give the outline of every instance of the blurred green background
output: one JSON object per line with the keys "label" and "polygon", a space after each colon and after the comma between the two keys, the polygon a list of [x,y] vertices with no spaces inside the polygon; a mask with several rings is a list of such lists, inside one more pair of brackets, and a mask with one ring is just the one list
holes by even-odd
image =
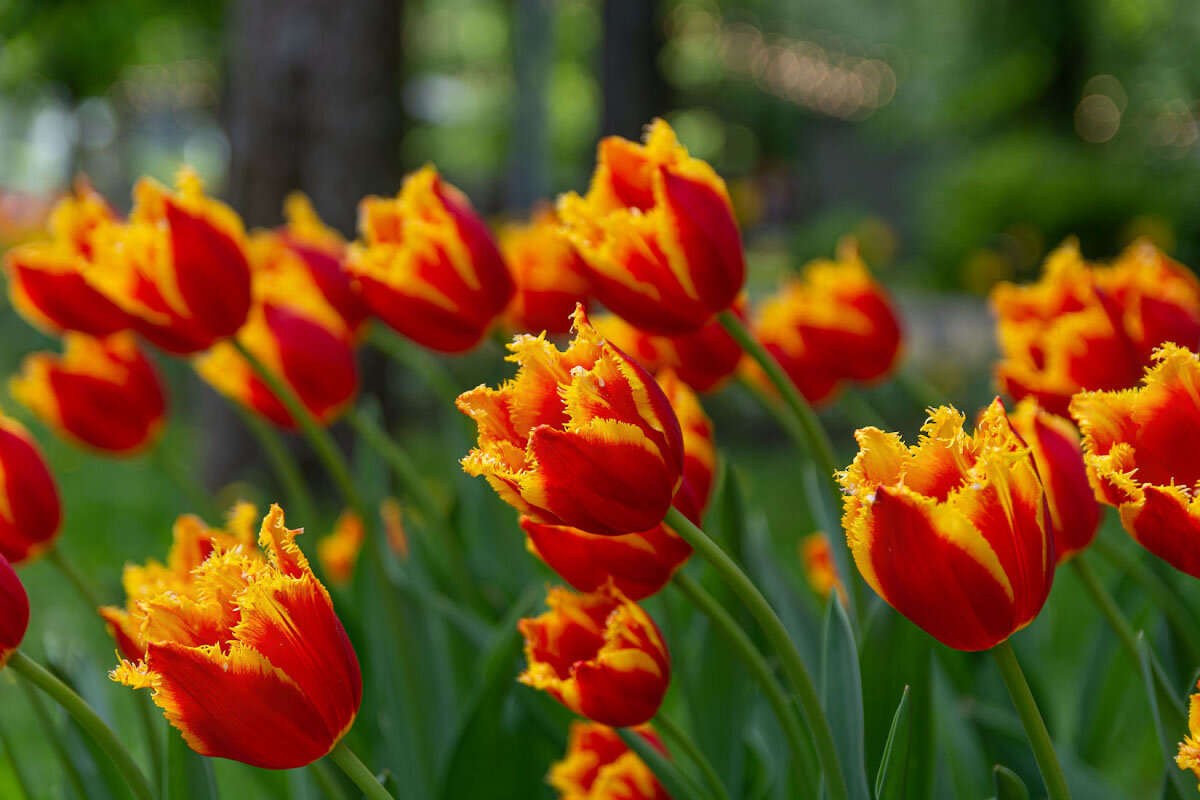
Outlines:
{"label": "blurred green background", "polygon": [[[1079,235],[1088,257],[1107,258],[1137,236],[1147,235],[1187,264],[1200,261],[1200,151],[1197,141],[1200,15],[1193,0],[1087,0],[770,2],[299,0],[0,0],[0,188],[0,246],[22,233],[14,212],[62,190],[81,171],[120,206],[141,173],[166,179],[188,162],[253,225],[276,224],[287,191],[305,189],[322,215],[350,235],[361,195],[395,192],[404,173],[431,160],[492,219],[521,217],[537,199],[586,186],[597,139],[612,132],[634,137],[652,116],[666,116],[687,146],[725,175],[746,233],[755,296],[810,258],[830,255],[839,236],[857,235],[867,260],[902,302],[908,333],[909,365],[965,410],[990,397],[991,328],[980,298],[997,279],[1031,279],[1046,251],[1068,234]],[[366,665],[376,681],[402,686],[398,717],[361,724],[364,753],[404,778],[407,797],[550,797],[541,777],[562,748],[514,697],[517,663],[506,661],[495,696],[472,691],[487,670],[480,643],[416,604],[398,612],[411,637],[406,663]],[[276,500],[277,490],[251,436],[185,365],[163,362],[172,384],[172,422],[161,453],[119,463],[79,452],[34,425],[60,477],[68,516],[62,545],[116,601],[121,564],[164,555],[173,518],[192,504],[167,477],[166,457],[204,481],[222,499]],[[1139,676],[1069,574],[1061,574],[1046,612],[1016,643],[1080,796],[1103,799],[1159,796],[1164,766]],[[861,643],[868,774],[872,777],[903,685],[920,686],[930,749],[915,797],[966,798],[989,795],[991,765],[1001,762],[1041,786],[991,662],[936,647],[895,615],[877,607]],[[764,582],[818,672],[821,606],[802,578],[795,545],[802,535],[836,526],[795,499],[804,477],[788,444],[749,398],[732,388],[706,400],[729,471],[709,523]],[[381,399],[391,429],[445,492],[457,496],[472,568],[494,623],[550,576],[526,556],[511,511],[456,469],[469,443],[452,411],[409,372],[367,354],[367,394]],[[694,732],[740,797],[783,797],[778,731],[758,706],[737,707],[749,684],[677,596],[669,592],[648,604],[676,651],[677,678],[666,708]],[[141,748],[130,693],[105,681],[112,644],[65,582],[45,563],[24,570],[35,610],[30,646],[67,676]],[[45,799],[72,796],[16,682],[0,672],[0,730],[16,758],[0,758],[0,797],[19,797],[13,763]],[[895,384],[866,390],[822,414],[845,462],[853,455],[852,429],[873,415],[914,440],[921,405]],[[1181,692],[1195,668],[1159,610],[1112,573],[1113,588],[1151,636]],[[318,796],[306,775],[270,777],[223,761],[216,770],[225,797]],[[7,311],[0,319],[0,374],[12,374],[24,353],[53,344]],[[480,353],[445,364],[462,388],[509,374],[490,343]],[[1190,603],[1197,591],[1133,548],[1110,517],[1102,536],[1121,557],[1143,563]],[[321,520],[291,520],[322,535],[340,508],[326,481],[296,446],[320,501]],[[361,479],[379,498],[391,491],[382,467],[356,448]],[[336,597],[355,636],[370,636],[352,594]],[[436,541],[423,548],[418,524],[416,554],[401,568],[419,576]],[[81,753],[90,798],[113,796]],[[566,715],[549,708],[551,730],[565,731]],[[442,673],[433,652],[446,654],[455,667]],[[370,714],[383,703],[368,685]],[[749,523],[733,522],[744,500]]]}

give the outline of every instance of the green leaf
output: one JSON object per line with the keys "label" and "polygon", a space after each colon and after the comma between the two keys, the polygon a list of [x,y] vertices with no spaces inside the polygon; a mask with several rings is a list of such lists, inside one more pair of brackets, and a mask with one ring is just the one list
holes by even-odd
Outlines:
{"label": "green leaf", "polygon": [[218,792],[211,760],[194,752],[175,728],[168,726],[166,730],[166,746],[164,752],[162,783],[162,796],[170,800],[218,800]]}
{"label": "green leaf", "polygon": [[674,798],[694,798],[698,800],[712,800],[712,796],[693,779],[681,770],[675,763],[664,756],[646,740],[636,732],[628,728],[618,728],[617,732],[625,743],[650,769],[669,795]]}
{"label": "green leaf", "polygon": [[1174,762],[1177,746],[1188,730],[1186,717],[1181,700],[1168,690],[1169,683],[1163,678],[1164,674],[1147,641],[1144,632],[1138,632],[1139,660],[1145,689],[1153,720],[1165,760],[1167,779],[1182,797],[1191,796],[1195,793],[1184,776],[1184,771],[1178,769]]}
{"label": "green leaf", "polygon": [[822,667],[824,703],[838,754],[846,775],[847,786],[853,800],[870,800],[865,766],[863,709],[860,671],[856,644],[849,620],[839,598],[835,591],[830,597],[824,624],[824,641]]}
{"label": "green leaf", "polygon": [[1029,792],[1022,780],[1012,771],[1001,765],[995,765],[993,775],[996,794],[996,800],[1030,800]]}
{"label": "green leaf", "polygon": [[909,704],[909,687],[906,685],[896,710],[884,749],[874,787],[876,800],[899,800],[904,797],[907,778],[912,713]]}

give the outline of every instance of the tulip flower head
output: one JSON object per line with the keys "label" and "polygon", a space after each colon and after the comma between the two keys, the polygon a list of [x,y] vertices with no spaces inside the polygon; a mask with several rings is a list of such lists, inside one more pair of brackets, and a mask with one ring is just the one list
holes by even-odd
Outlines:
{"label": "tulip flower head", "polygon": [[847,594],[832,553],[830,540],[827,535],[821,532],[817,532],[804,537],[799,544],[799,552],[807,581],[819,598],[826,599],[836,590],[843,604],[847,603]]}
{"label": "tulip flower head", "polygon": [[62,511],[56,482],[33,438],[18,422],[0,414],[0,555],[13,564],[18,565],[39,555],[50,547],[59,532]]}
{"label": "tulip flower head", "polygon": [[[615,730],[605,725],[576,721],[571,724],[566,757],[552,766],[546,782],[559,793],[560,800],[671,800],[669,796],[643,761],[627,747]],[[636,733],[665,755],[666,751],[660,739],[649,725],[636,727]]]}
{"label": "tulip flower head", "polygon": [[1189,715],[1188,722],[1189,732],[1179,746],[1176,758],[1176,763],[1180,769],[1192,771],[1196,776],[1200,778],[1200,693],[1195,693],[1190,696],[1189,703]]}
{"label": "tulip flower head", "polygon": [[1071,412],[1081,429],[1088,476],[1099,500],[1118,509],[1125,530],[1145,548],[1187,574],[1200,578],[1200,503],[1195,492],[1200,480],[1200,461],[1196,460],[1194,443],[1200,442],[1200,366],[1193,351],[1167,344],[1156,352],[1154,366],[1147,371],[1140,387],[1120,391],[1079,393],[1071,402]]}
{"label": "tulip flower head", "polygon": [[843,524],[855,562],[867,583],[895,609],[950,648],[971,651],[991,648],[1031,622],[1043,605],[1051,587],[1055,562],[1053,536],[1039,475],[1028,447],[1012,428],[998,399],[981,415],[973,436],[963,432],[964,415],[949,406],[932,410],[918,445],[905,447],[899,435],[868,427],[855,432],[860,449],[852,465],[837,476],[845,494]]}
{"label": "tulip flower head", "polygon": [[216,536],[208,541],[212,549],[188,574],[185,594],[169,583],[160,594],[149,593],[135,605],[146,655],[136,661],[124,657],[110,677],[130,688],[152,688],[154,701],[193,749],[204,756],[228,758],[261,768],[290,769],[305,766],[329,753],[350,728],[361,704],[362,682],[358,661],[326,590],[316,578],[293,539],[299,531],[286,529],[280,507],[274,506],[262,524],[259,543],[264,552],[239,546],[227,548]]}
{"label": "tulip flower head", "polygon": [[714,314],[730,306],[741,290],[746,276],[741,237],[724,181],[706,162],[690,157],[666,122],[658,118],[649,125],[643,145],[613,135],[599,142],[596,168],[586,196],[569,193],[559,199],[558,208],[566,233],[585,262],[593,292],[605,306],[639,328],[652,333],[670,335],[699,331]]}
{"label": "tulip flower head", "polygon": [[324,574],[330,581],[343,586],[349,584],[353,576],[356,563],[365,539],[365,530],[361,519],[352,509],[346,509],[338,516],[333,531],[317,542],[317,555]]}
{"label": "tulip flower head", "polygon": [[710,392],[719,389],[735,372],[743,356],[742,349],[715,318],[697,332],[671,336],[658,336],[642,331],[615,315],[604,315],[595,319],[595,326],[605,337],[655,374],[668,369],[698,392]]}
{"label": "tulip flower head", "polygon": [[473,349],[508,304],[514,292],[512,279],[490,232],[461,191],[443,181],[431,165],[409,175],[396,198],[366,197],[359,206],[359,226],[362,239],[351,246],[345,265],[357,281],[368,308],[393,329],[424,346],[449,354]]}
{"label": "tulip flower head", "polygon": [[4,556],[0,554],[0,669],[4,666],[10,656],[22,643],[28,626],[30,615],[30,607],[26,592],[17,574]]}
{"label": "tulip flower head", "polygon": [[610,344],[589,323],[581,305],[574,314],[575,339],[563,353],[543,336],[518,336],[509,344],[510,360],[520,365],[516,377],[496,389],[480,386],[458,397],[457,406],[478,424],[478,446],[461,462],[468,475],[485,476],[501,498],[537,523],[569,526],[600,535],[616,535],[651,529],[663,520],[682,479],[684,438],[667,396],[650,375],[623,352]]}
{"label": "tulip flower head", "polygon": [[990,301],[998,319],[997,335],[1002,358],[995,373],[1002,388],[1017,399],[1032,395],[1049,412],[1065,416],[1072,396],[1079,391],[1117,391],[1136,385],[1155,348],[1167,341],[1193,347],[1200,345],[1200,283],[1181,265],[1169,259],[1146,241],[1135,242],[1112,266],[1094,267],[1084,262],[1076,241],[1068,240],[1047,257],[1041,280],[1027,287],[1001,283],[992,292]]}
{"label": "tulip flower head", "polygon": [[1100,520],[1100,509],[1088,480],[1079,433],[1071,421],[1041,409],[1031,396],[1019,402],[1010,419],[1013,427],[1030,448],[1043,484],[1054,537],[1057,562],[1061,563],[1075,553],[1085,549],[1094,539]]}
{"label": "tulip flower head", "polygon": [[621,727],[643,724],[657,713],[670,680],[670,657],[657,626],[641,607],[626,598],[614,587],[608,586],[592,594],[577,594],[561,588],[551,588],[546,600],[550,610],[536,618],[520,620],[519,628],[524,638],[528,667],[518,680],[527,685],[544,690],[573,712],[603,724]]}
{"label": "tulip flower head", "polygon": [[578,303],[586,304],[589,287],[582,260],[559,230],[561,224],[552,209],[546,208],[536,211],[530,224],[522,226],[509,226],[499,231],[501,249],[517,289],[506,313],[510,329],[518,332],[558,334],[569,333],[570,316]]}
{"label": "tulip flower head", "polygon": [[88,447],[114,455],[135,454],[153,445],[162,429],[166,408],[165,391],[157,369],[138,344],[133,334],[127,330],[101,340],[77,333],[64,334],[64,354],[36,353],[24,358],[21,374],[10,381],[12,395],[47,425],[67,437]]}

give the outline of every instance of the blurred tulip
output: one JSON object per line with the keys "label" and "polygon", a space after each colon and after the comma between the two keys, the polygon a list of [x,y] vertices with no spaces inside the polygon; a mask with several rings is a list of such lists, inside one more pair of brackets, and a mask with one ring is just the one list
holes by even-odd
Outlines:
{"label": "blurred tulip", "polygon": [[898,360],[902,345],[902,333],[894,305],[884,289],[876,282],[859,256],[856,243],[845,239],[839,246],[836,261],[819,260],[808,263],[800,277],[787,279],[777,293],[764,301],[753,326],[754,332],[769,352],[776,358],[803,395],[813,404],[830,400],[843,380],[870,382],[886,377]]}
{"label": "blurred tulip", "polygon": [[353,510],[347,509],[340,514],[335,523],[333,531],[317,542],[317,556],[325,576],[332,582],[343,586],[350,583],[365,537],[365,532],[362,520]]}
{"label": "blurred tulip", "polygon": [[26,592],[17,574],[4,556],[0,554],[0,668],[2,668],[14,651],[18,649],[26,633],[30,616],[30,607]]}
{"label": "blurred tulip", "polygon": [[670,658],[658,628],[644,611],[611,586],[591,594],[577,594],[561,588],[551,588],[546,600],[550,610],[537,618],[520,620],[519,628],[524,638],[528,667],[518,680],[530,686],[546,691],[571,710],[601,724],[624,727],[645,723],[657,713],[670,679]]}
{"label": "blurred tulip", "polygon": [[1125,530],[1145,548],[1187,574],[1200,578],[1200,500],[1193,496],[1200,479],[1200,461],[1195,457],[1200,441],[1200,365],[1192,351],[1173,345],[1164,345],[1155,355],[1155,364],[1147,372],[1140,387],[1121,391],[1079,393],[1071,402],[1071,412],[1083,434],[1084,457],[1089,478],[1099,500],[1118,509]]}
{"label": "blurred tulip", "polygon": [[505,315],[510,328],[516,332],[562,334],[570,332],[570,316],[578,303],[587,304],[588,285],[582,260],[560,231],[560,222],[552,209],[542,208],[535,212],[529,225],[509,225],[500,231],[500,246],[516,287],[516,291]]}
{"label": "blurred tulip", "polygon": [[121,221],[106,200],[85,181],[79,180],[74,193],[58,202],[51,215],[49,225],[51,239],[32,243],[7,251],[4,256],[4,266],[9,282],[10,297],[13,307],[32,324],[54,334],[68,329],[95,336],[106,336],[130,327],[131,319],[91,282],[95,261],[95,240],[97,232],[119,225]]}
{"label": "blurred tulip", "polygon": [[1179,745],[1176,763],[1180,769],[1192,771],[1196,776],[1200,778],[1200,692],[1190,695],[1188,723],[1189,733]]}
{"label": "blurred tulip", "polygon": [[124,659],[111,674],[113,680],[135,689],[153,688],[152,698],[192,748],[203,756],[228,758],[266,769],[290,769],[305,766],[329,753],[351,727],[362,701],[362,678],[354,650],[334,610],[327,590],[315,577],[293,538],[299,531],[286,529],[281,509],[274,505],[262,525],[259,543],[266,555],[239,547],[226,550],[218,546],[191,572],[196,591],[191,597],[167,591],[139,602],[146,653],[137,662]]}
{"label": "blurred tulip", "polygon": [[62,511],[56,482],[35,442],[28,432],[15,420],[0,415],[0,555],[16,566],[50,548],[60,529]]}
{"label": "blurred tulip", "polygon": [[799,553],[807,581],[818,597],[827,600],[835,589],[844,605],[847,601],[847,594],[832,554],[831,543],[827,535],[822,532],[817,532],[804,537],[799,544]]}
{"label": "blurred tulip", "polygon": [[431,165],[409,175],[396,198],[366,197],[359,206],[359,226],[362,239],[350,246],[346,266],[358,282],[366,304],[373,313],[398,332],[427,347],[444,352],[460,352],[473,349],[508,304],[514,292],[512,279],[488,228],[478,216],[465,195],[442,179]]}
{"label": "blurred tulip", "polygon": [[1168,341],[1188,347],[1200,347],[1200,284],[1187,269],[1163,255],[1147,241],[1135,242],[1111,267],[1093,267],[1083,262],[1076,240],[1068,240],[1047,257],[1040,281],[1024,287],[1001,282],[993,291],[989,300],[998,319],[997,334],[1001,355],[995,374],[1002,388],[1017,399],[1032,395],[1049,412],[1065,416],[1072,396],[1082,390],[1116,390],[1136,386],[1156,347]]}
{"label": "blurred tulip", "polygon": [[408,559],[410,551],[410,547],[403,516],[403,510],[397,498],[393,497],[386,497],[380,504],[380,515],[385,539],[393,553],[401,559]]}
{"label": "blurred tulip", "polygon": [[1010,418],[1013,427],[1030,448],[1043,485],[1054,536],[1056,559],[1059,564],[1090,545],[1096,534],[1100,519],[1100,509],[1088,480],[1079,434],[1071,421],[1050,413],[1039,407],[1033,398],[1026,398],[1019,403]]}
{"label": "blurred tulip", "polygon": [[[736,370],[744,354],[739,346],[715,318],[697,332],[671,336],[657,336],[642,331],[615,315],[604,315],[595,319],[596,329],[616,346],[623,350],[652,372],[670,369],[696,391],[707,392],[717,390]],[[742,317],[741,310],[735,307],[733,311]]]}
{"label": "blurred tulip", "polygon": [[[567,751],[564,759],[552,765],[546,781],[558,793],[561,800],[672,800],[642,760],[628,748],[614,729],[604,725],[575,721],[570,727]],[[635,728],[636,733],[665,755],[666,749],[649,724]]]}
{"label": "blurred tulip", "polygon": [[684,439],[668,398],[651,376],[621,351],[607,342],[589,323],[581,305],[574,314],[575,339],[563,353],[543,336],[518,336],[511,342],[509,359],[520,365],[516,377],[495,390],[482,385],[458,397],[457,407],[477,423],[478,444],[462,462],[464,470],[472,476],[484,476],[502,498],[538,524],[567,525],[605,536],[648,530],[662,522],[682,479]]}
{"label": "blurred tulip", "polygon": [[145,177],[134,188],[135,204],[127,224],[100,227],[93,237],[95,263],[88,273],[89,280],[130,316],[134,328],[151,342],[170,353],[191,354],[210,347],[214,342],[233,335],[245,321],[251,303],[251,279],[244,228],[240,217],[227,206],[205,196],[198,175],[184,167],[177,176],[177,193]]}
{"label": "blurred tulip", "polygon": [[972,437],[963,431],[964,416],[950,406],[932,410],[918,445],[906,448],[899,435],[868,427],[855,432],[860,450],[852,465],[838,476],[846,496],[843,523],[854,559],[866,582],[891,606],[948,647],[970,651],[992,648],[1031,622],[1044,604],[1053,580],[1055,561],[1053,536],[1039,477],[1030,451],[1011,426],[998,399],[981,416]]}
{"label": "blurred tulip", "polygon": [[657,334],[676,335],[700,330],[714,314],[727,308],[741,291],[745,278],[745,264],[740,234],[725,183],[706,162],[690,157],[667,122],[657,118],[648,126],[644,146],[616,136],[604,138],[598,147],[596,168],[586,197],[570,192],[559,199],[558,210],[567,234],[584,260],[593,292],[605,306],[642,330]]}
{"label": "blurred tulip", "polygon": [[157,370],[130,332],[121,332],[101,340],[77,333],[64,334],[64,354],[36,353],[24,358],[21,374],[9,381],[12,395],[45,424],[65,436],[86,446],[115,455],[134,454],[154,444],[163,428],[166,410],[165,390]]}

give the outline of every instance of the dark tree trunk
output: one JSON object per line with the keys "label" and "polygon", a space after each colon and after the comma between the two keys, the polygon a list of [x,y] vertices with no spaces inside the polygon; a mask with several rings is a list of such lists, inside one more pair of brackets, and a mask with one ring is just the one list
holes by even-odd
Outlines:
{"label": "dark tree trunk", "polygon": [[659,15],[660,3],[655,0],[604,0],[603,5],[603,51],[602,55],[603,107],[602,134],[639,139],[643,128],[654,117],[667,112],[667,88],[659,69],[658,60],[663,41],[663,31]]}

